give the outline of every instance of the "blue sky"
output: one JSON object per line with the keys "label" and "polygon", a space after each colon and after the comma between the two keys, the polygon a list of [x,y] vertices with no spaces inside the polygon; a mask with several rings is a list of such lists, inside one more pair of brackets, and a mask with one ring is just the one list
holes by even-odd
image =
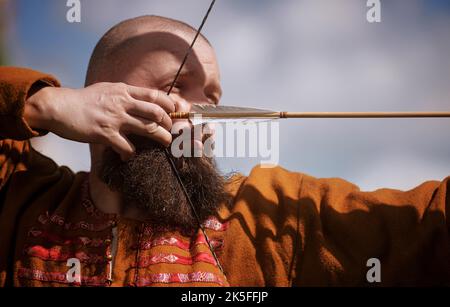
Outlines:
{"label": "blue sky", "polygon": [[[364,19],[367,8],[364,0],[225,0],[220,0],[206,26],[205,33],[216,49],[221,67],[224,93],[222,104],[243,105],[284,110],[309,111],[395,111],[450,110],[450,0],[382,0],[382,23],[370,24]],[[407,189],[429,179],[441,180],[450,175],[450,120],[361,120],[351,121],[310,120],[280,123],[281,165],[291,170],[303,172],[319,177],[341,177],[355,183],[368,190],[384,187]],[[82,0],[82,24],[68,24],[65,19],[66,11],[65,0],[14,0],[10,16],[16,14],[9,27],[9,58],[11,64],[30,67],[54,74],[68,87],[82,87],[86,68],[90,53],[101,35],[118,21],[138,15],[156,14],[183,20],[197,27],[208,4],[209,0],[128,0]],[[89,169],[89,158],[87,146],[60,140],[53,135],[35,141],[36,147],[62,164],[66,164],[75,170]],[[228,159],[219,161],[223,171],[237,170],[246,173],[259,161],[252,159]]]}

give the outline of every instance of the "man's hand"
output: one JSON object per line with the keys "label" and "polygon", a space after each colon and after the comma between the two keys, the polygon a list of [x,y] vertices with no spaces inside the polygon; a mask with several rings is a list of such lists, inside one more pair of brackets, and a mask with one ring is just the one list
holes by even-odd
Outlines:
{"label": "man's hand", "polygon": [[40,90],[29,98],[26,103],[24,114],[25,119],[32,128],[47,130],[67,139],[85,143],[95,143],[110,146],[126,161],[135,151],[133,144],[127,139],[126,134],[135,134],[148,137],[166,146],[170,145],[172,138],[170,131],[172,123],[168,113],[175,111],[175,102],[162,92],[157,90],[135,87],[120,83],[99,83],[83,89],[74,89],[47,87]]}

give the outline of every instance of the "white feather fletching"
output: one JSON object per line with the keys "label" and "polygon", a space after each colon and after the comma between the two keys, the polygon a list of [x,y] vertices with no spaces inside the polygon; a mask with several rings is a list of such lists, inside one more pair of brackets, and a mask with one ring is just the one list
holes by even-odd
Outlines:
{"label": "white feather fletching", "polygon": [[192,115],[190,119],[194,125],[198,125],[206,123],[215,123],[238,122],[242,123],[253,122],[270,121],[279,118],[278,113],[273,111],[268,110],[244,107],[228,106],[218,106],[210,104],[193,104],[191,110]]}

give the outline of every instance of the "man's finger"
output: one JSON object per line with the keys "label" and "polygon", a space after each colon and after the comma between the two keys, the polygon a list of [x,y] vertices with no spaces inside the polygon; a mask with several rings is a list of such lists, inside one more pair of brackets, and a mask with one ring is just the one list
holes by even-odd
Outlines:
{"label": "man's finger", "polygon": [[141,88],[143,87],[128,86],[128,93],[134,98],[141,101],[153,103],[158,105],[162,108],[168,113],[175,112],[175,103],[168,95],[161,91],[155,89]]}
{"label": "man's finger", "polygon": [[109,144],[115,152],[119,154],[121,157],[122,161],[125,161],[132,157],[135,151],[135,147],[129,139],[125,136],[119,133],[118,133],[110,138],[109,139]]}
{"label": "man's finger", "polygon": [[128,132],[138,135],[142,136],[147,137],[156,141],[165,146],[169,146],[172,141],[172,136],[170,132],[164,128],[160,126],[154,122],[143,118],[135,117],[130,116],[127,121],[127,123],[124,128]]}
{"label": "man's finger", "polygon": [[128,109],[128,114],[134,117],[138,117],[146,119],[154,122],[161,126],[170,131],[172,125],[172,121],[170,117],[160,106],[143,101],[135,100],[132,104]]}

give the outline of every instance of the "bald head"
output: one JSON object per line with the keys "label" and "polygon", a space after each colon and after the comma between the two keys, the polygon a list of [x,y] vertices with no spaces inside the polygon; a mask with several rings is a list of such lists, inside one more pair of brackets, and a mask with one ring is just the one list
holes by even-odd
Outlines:
{"label": "bald head", "polygon": [[[186,40],[183,45],[180,41],[180,48],[186,51],[186,47],[187,41],[195,36],[196,29],[185,23],[180,21],[160,16],[149,15],[134,18],[123,21],[111,28],[98,42],[91,56],[86,77],[86,86],[98,82],[111,80],[103,80],[105,75],[110,74],[112,67],[116,62],[122,60],[119,56],[127,57],[126,53],[129,52],[129,56],[133,56],[133,47],[136,47],[135,42],[142,38],[148,38],[145,42],[148,48],[162,47],[161,42],[162,34],[170,34]],[[210,44],[204,36],[200,35],[200,40],[209,45]]]}
{"label": "bald head", "polygon": [[[124,83],[138,87],[157,89],[167,93],[196,33],[195,29],[182,22],[167,18],[155,16],[144,16],[124,21],[113,27],[100,39],[93,52],[89,65],[86,78],[86,86],[101,82]],[[171,97],[179,102],[198,103],[218,103],[222,94],[219,69],[214,49],[202,35],[197,41],[184,66],[171,93]]]}

